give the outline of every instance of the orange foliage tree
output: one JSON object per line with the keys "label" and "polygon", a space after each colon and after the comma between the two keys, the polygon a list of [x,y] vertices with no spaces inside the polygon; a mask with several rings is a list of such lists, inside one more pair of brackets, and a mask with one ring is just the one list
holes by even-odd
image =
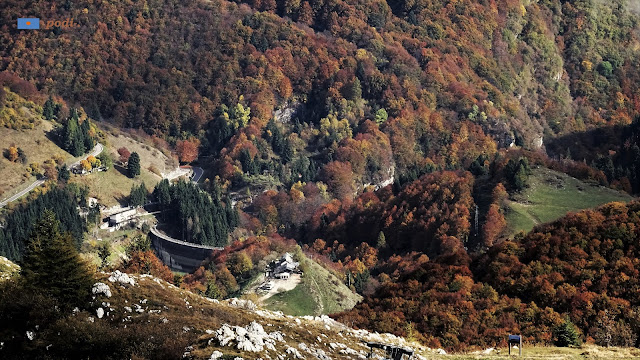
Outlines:
{"label": "orange foliage tree", "polygon": [[174,278],[170,269],[160,261],[152,250],[148,250],[144,251],[135,251],[131,254],[129,259],[123,264],[122,271],[144,274],[149,274],[162,279],[168,282],[172,283]]}
{"label": "orange foliage tree", "polygon": [[200,141],[195,138],[190,138],[192,139],[178,141],[176,145],[176,149],[180,162],[185,163],[190,163],[194,161],[198,158],[199,152]]}

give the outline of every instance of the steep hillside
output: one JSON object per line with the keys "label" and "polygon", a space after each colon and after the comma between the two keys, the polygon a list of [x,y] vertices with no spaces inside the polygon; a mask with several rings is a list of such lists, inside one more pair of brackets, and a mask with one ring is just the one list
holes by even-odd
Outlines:
{"label": "steep hillside", "polygon": [[291,290],[277,294],[268,299],[264,305],[268,309],[281,311],[285,314],[290,315],[317,315],[330,314],[351,309],[363,298],[360,295],[352,291],[339,279],[334,275],[314,261],[305,257],[302,260],[301,268],[304,270],[301,283]]}
{"label": "steep hillside", "polygon": [[97,276],[101,285],[94,285],[92,307],[87,311],[74,311],[53,324],[31,324],[14,339],[5,337],[17,330],[11,327],[0,331],[3,341],[0,352],[4,359],[17,356],[38,357],[44,356],[105,359],[130,357],[156,359],[212,359],[241,357],[246,359],[267,358],[275,359],[283,355],[293,358],[328,358],[357,359],[367,354],[362,340],[378,341],[415,348],[422,357],[432,353],[429,349],[388,334],[370,333],[364,330],[355,330],[326,317],[294,317],[259,309],[250,301],[234,299],[219,301],[198,296],[148,275],[128,275],[116,272]]}
{"label": "steep hillside", "polygon": [[529,186],[524,191],[515,195],[513,200],[507,201],[506,205],[507,235],[511,236],[520,231],[529,232],[534,226],[556,220],[569,212],[573,212],[598,206],[613,201],[629,201],[633,198],[627,194],[595,184],[582,182],[565,174],[544,168],[532,169],[533,173],[529,178]]}
{"label": "steep hillside", "polygon": [[[85,311],[74,311],[53,324],[31,324],[14,334],[16,323],[0,331],[2,335],[13,334],[17,336],[0,344],[0,355],[7,359],[30,357],[116,359],[126,358],[149,359],[275,359],[280,358],[303,359],[360,359],[366,357],[369,351],[363,341],[379,342],[413,349],[417,360],[427,359],[450,360],[465,359],[503,359],[508,349],[502,347],[449,355],[441,349],[432,349],[394,335],[354,329],[327,317],[294,317],[258,308],[250,301],[238,299],[219,301],[195,295],[149,275],[135,275],[116,272],[98,274],[91,308]],[[638,358],[638,349],[602,348],[591,345],[577,348],[536,347],[526,344],[523,359],[552,359],[556,360]]]}
{"label": "steep hillside", "polygon": [[[104,150],[113,160],[113,166],[105,172],[100,172],[85,176],[71,176],[71,182],[88,186],[90,196],[97,198],[100,203],[109,207],[119,205],[126,206],[131,188],[144,183],[149,191],[161,180],[163,174],[168,174],[177,168],[177,162],[163,153],[161,141],[157,146],[153,144],[152,139],[144,133],[139,136],[125,133],[113,128],[105,128]],[[140,175],[133,179],[128,176],[127,169],[118,162],[119,156],[118,149],[125,147],[130,153],[137,152],[140,156]],[[165,146],[164,151],[170,155],[169,151]]]}
{"label": "steep hillside", "polygon": [[[69,154],[62,149],[52,140],[51,131],[54,126],[52,122],[42,119],[42,107],[12,91],[8,88],[3,88],[4,99],[0,103],[0,140],[2,155],[0,162],[0,199],[5,199],[35,180],[34,174],[43,172],[42,168],[48,160],[55,165],[59,162],[72,158]],[[10,154],[12,145],[15,149],[15,154]]]}
{"label": "steep hillside", "polygon": [[637,312],[640,302],[637,291],[640,280],[637,266],[639,255],[637,249],[640,202],[635,201],[627,204],[616,202],[605,205],[599,208],[568,215],[556,222],[538,227],[524,237],[503,243],[495,247],[479,260],[477,276],[495,288],[499,293],[520,298],[524,302],[535,302],[538,306],[552,308],[559,312],[568,314],[585,335],[602,342],[611,334],[610,344],[635,345],[637,340],[638,322]]}
{"label": "steep hillside", "polygon": [[[145,2],[124,1],[114,4],[101,0],[85,6],[70,3],[54,6],[39,0],[30,9],[44,18],[74,17],[80,28],[22,32],[8,27],[4,33],[1,67],[35,83],[41,88],[79,102],[95,119],[105,119],[117,125],[138,128],[176,140],[198,137],[206,151],[214,155],[227,148],[217,165],[228,171],[238,163],[242,146],[253,156],[267,144],[249,144],[245,141],[262,132],[277,108],[292,116],[279,116],[288,140],[281,155],[312,152],[357,135],[368,118],[381,124],[400,177],[424,172],[427,167],[456,168],[470,165],[480,154],[492,155],[496,146],[521,145],[531,148],[541,148],[544,137],[584,130],[606,124],[629,124],[638,114],[637,18],[626,9],[625,1],[603,2],[548,0],[538,2],[501,0],[493,2],[385,2],[249,1],[248,6],[222,0],[200,1],[153,0]],[[391,165],[376,156],[370,167],[352,168],[357,180],[374,178]],[[2,23],[11,24],[21,9],[20,2],[8,1]],[[334,150],[313,155],[321,165],[332,163]],[[265,164],[263,170],[280,171]],[[38,44],[36,52],[27,44]]]}
{"label": "steep hillside", "polygon": [[[362,297],[350,290],[340,277],[343,273],[339,271],[329,271],[326,267],[333,265],[325,263],[323,267],[317,260],[309,259],[291,239],[284,239],[274,234],[268,237],[264,236],[252,237],[233,242],[222,250],[214,251],[210,258],[195,272],[184,277],[182,286],[212,298],[223,298],[242,295],[250,296],[266,308],[283,312],[288,315],[323,315],[351,309]],[[286,253],[292,254],[302,273],[292,275],[300,278],[297,284],[293,280],[282,285],[289,291],[277,291],[282,281],[270,279],[274,282],[273,296],[268,297],[256,288],[266,281],[264,273],[273,260],[279,259]]]}
{"label": "steep hillside", "polygon": [[[617,344],[637,346],[640,327],[636,245],[639,225],[637,203],[607,205],[597,210],[572,214],[505,242],[499,236],[511,222],[511,231],[552,220],[568,211],[628,197],[551,172],[535,171],[537,165],[632,194],[640,193],[640,23],[631,0],[500,0],[464,1],[442,0],[389,1],[373,0],[137,0],[72,2],[30,1],[29,12],[43,19],[73,18],[79,27],[18,31],[15,18],[24,16],[24,0],[3,0],[0,30],[0,140],[22,139],[35,130],[40,114],[65,124],[63,147],[77,155],[91,147],[97,127],[84,118],[127,130],[135,141],[114,136],[105,138],[112,153],[122,146],[138,149],[142,156],[142,175],[130,180],[121,167],[72,179],[108,205],[124,202],[132,185],[144,182],[149,189],[174,149],[180,162],[205,168],[201,184],[171,186],[163,180],[149,197],[143,190],[137,201],[157,200],[166,226],[191,243],[226,245],[194,272],[174,279],[181,287],[215,299],[238,297],[269,261],[285,252],[317,256],[331,275],[313,265],[300,287],[273,299],[269,306],[297,314],[345,311],[334,316],[356,326],[408,336],[436,348],[488,347],[503,343],[506,335],[515,331],[542,345],[561,342],[563,328],[577,340],[612,345],[599,329],[615,329]],[[155,312],[125,330],[127,315],[112,315],[114,323],[85,322],[87,315],[59,318],[46,293],[30,308],[4,302],[34,316],[38,323],[15,331],[16,340],[36,325],[59,327],[72,347],[44,332],[57,354],[90,356],[84,344],[94,342],[122,357],[180,357],[189,344],[196,357],[209,357],[216,346],[204,330],[220,330],[223,322],[198,323],[193,312],[178,324],[162,322]],[[46,206],[55,208],[62,224],[72,221],[76,243],[81,241],[86,225],[75,209],[88,193],[76,185],[58,202],[55,193],[35,204],[39,214]],[[23,206],[9,223],[12,258],[18,258],[37,213]],[[126,266],[140,270],[160,263],[147,248]],[[269,323],[295,333],[291,317],[274,315]],[[19,345],[27,356],[47,345],[36,338]],[[261,330],[256,326],[221,330],[221,336]],[[295,351],[311,352],[311,338],[300,332],[305,345],[296,344]],[[349,311],[357,296],[347,297],[345,283],[364,297]],[[215,318],[236,320],[212,302]],[[143,305],[117,288],[115,304],[121,299]],[[294,344],[273,335],[279,352]],[[319,339],[316,351],[339,353]],[[83,330],[94,326],[103,337],[83,336]],[[334,277],[344,284],[326,289],[326,280]],[[198,324],[199,333],[183,330],[189,321]],[[18,164],[11,164],[9,177],[21,176]],[[193,306],[183,299],[173,298],[171,306]],[[7,158],[15,163],[21,152],[9,149]],[[50,189],[61,188],[66,179],[49,182]],[[164,154],[154,152],[145,141],[161,146]],[[244,346],[233,354],[251,357]],[[61,97],[81,110],[69,111]]]}

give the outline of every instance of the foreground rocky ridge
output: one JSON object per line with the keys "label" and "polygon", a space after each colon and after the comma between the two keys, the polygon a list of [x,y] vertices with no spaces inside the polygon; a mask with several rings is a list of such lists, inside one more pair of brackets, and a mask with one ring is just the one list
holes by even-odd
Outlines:
{"label": "foreground rocky ridge", "polygon": [[118,327],[126,328],[128,324],[144,322],[158,326],[169,323],[178,323],[185,334],[196,335],[196,341],[186,348],[183,357],[189,359],[220,359],[224,358],[263,359],[359,359],[367,357],[368,349],[362,341],[381,342],[414,349],[420,359],[430,354],[443,353],[440,349],[432,350],[397,336],[353,329],[326,316],[316,317],[310,316],[296,317],[261,309],[249,300],[233,299],[220,301],[203,297],[182,289],[150,275],[131,275],[117,271],[113,273],[100,273],[93,290],[92,313],[78,312],[74,316],[87,316],[86,321],[94,323],[102,321],[116,323]]}

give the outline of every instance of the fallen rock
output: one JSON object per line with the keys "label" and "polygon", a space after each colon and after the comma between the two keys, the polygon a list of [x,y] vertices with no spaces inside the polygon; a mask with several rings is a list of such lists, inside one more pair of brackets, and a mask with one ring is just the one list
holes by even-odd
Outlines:
{"label": "fallen rock", "polygon": [[113,295],[112,294],[110,290],[110,288],[107,284],[100,282],[98,282],[93,285],[92,290],[92,294],[95,295],[103,295],[109,298]]}
{"label": "fallen rock", "polygon": [[104,310],[103,308],[99,308],[96,310],[96,314],[99,319],[101,319],[104,315]]}
{"label": "fallen rock", "polygon": [[209,359],[212,360],[216,360],[220,358],[224,355],[222,352],[215,350],[217,351],[214,351]]}

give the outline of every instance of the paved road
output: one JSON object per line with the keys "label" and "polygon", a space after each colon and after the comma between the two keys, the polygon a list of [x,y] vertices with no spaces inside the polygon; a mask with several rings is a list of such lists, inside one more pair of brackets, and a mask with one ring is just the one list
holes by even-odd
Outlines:
{"label": "paved road", "polygon": [[46,181],[46,177],[41,179],[37,180],[28,187],[22,191],[7,199],[0,202],[0,208],[2,208],[8,204],[9,203],[18,199],[42,184]]}
{"label": "paved road", "polygon": [[[20,198],[39,186],[46,182],[47,179],[43,177],[43,178],[37,180],[30,185],[25,189],[9,198],[4,200],[0,204],[0,208],[2,208],[7,205],[7,204]],[[91,155],[96,156],[102,152],[104,148],[102,144],[97,143],[94,148],[90,153],[83,157],[79,160],[67,166],[70,168],[75,166],[79,164],[81,160]]]}
{"label": "paved road", "polygon": [[199,181],[203,174],[203,169],[200,167],[192,167],[193,172],[192,181],[195,183],[199,182]]}
{"label": "paved road", "polygon": [[88,156],[92,156],[97,157],[104,149],[103,145],[99,143],[97,143],[91,152],[82,156],[82,158],[77,161],[73,163],[68,165],[69,170],[70,169],[78,165],[79,165],[80,161],[87,158]]}
{"label": "paved road", "polygon": [[197,183],[201,178],[203,174],[204,170],[199,167],[185,166],[180,166],[166,175],[163,174],[163,178],[167,179],[171,181],[176,178],[186,175],[191,171],[192,173],[190,177],[191,181]]}

